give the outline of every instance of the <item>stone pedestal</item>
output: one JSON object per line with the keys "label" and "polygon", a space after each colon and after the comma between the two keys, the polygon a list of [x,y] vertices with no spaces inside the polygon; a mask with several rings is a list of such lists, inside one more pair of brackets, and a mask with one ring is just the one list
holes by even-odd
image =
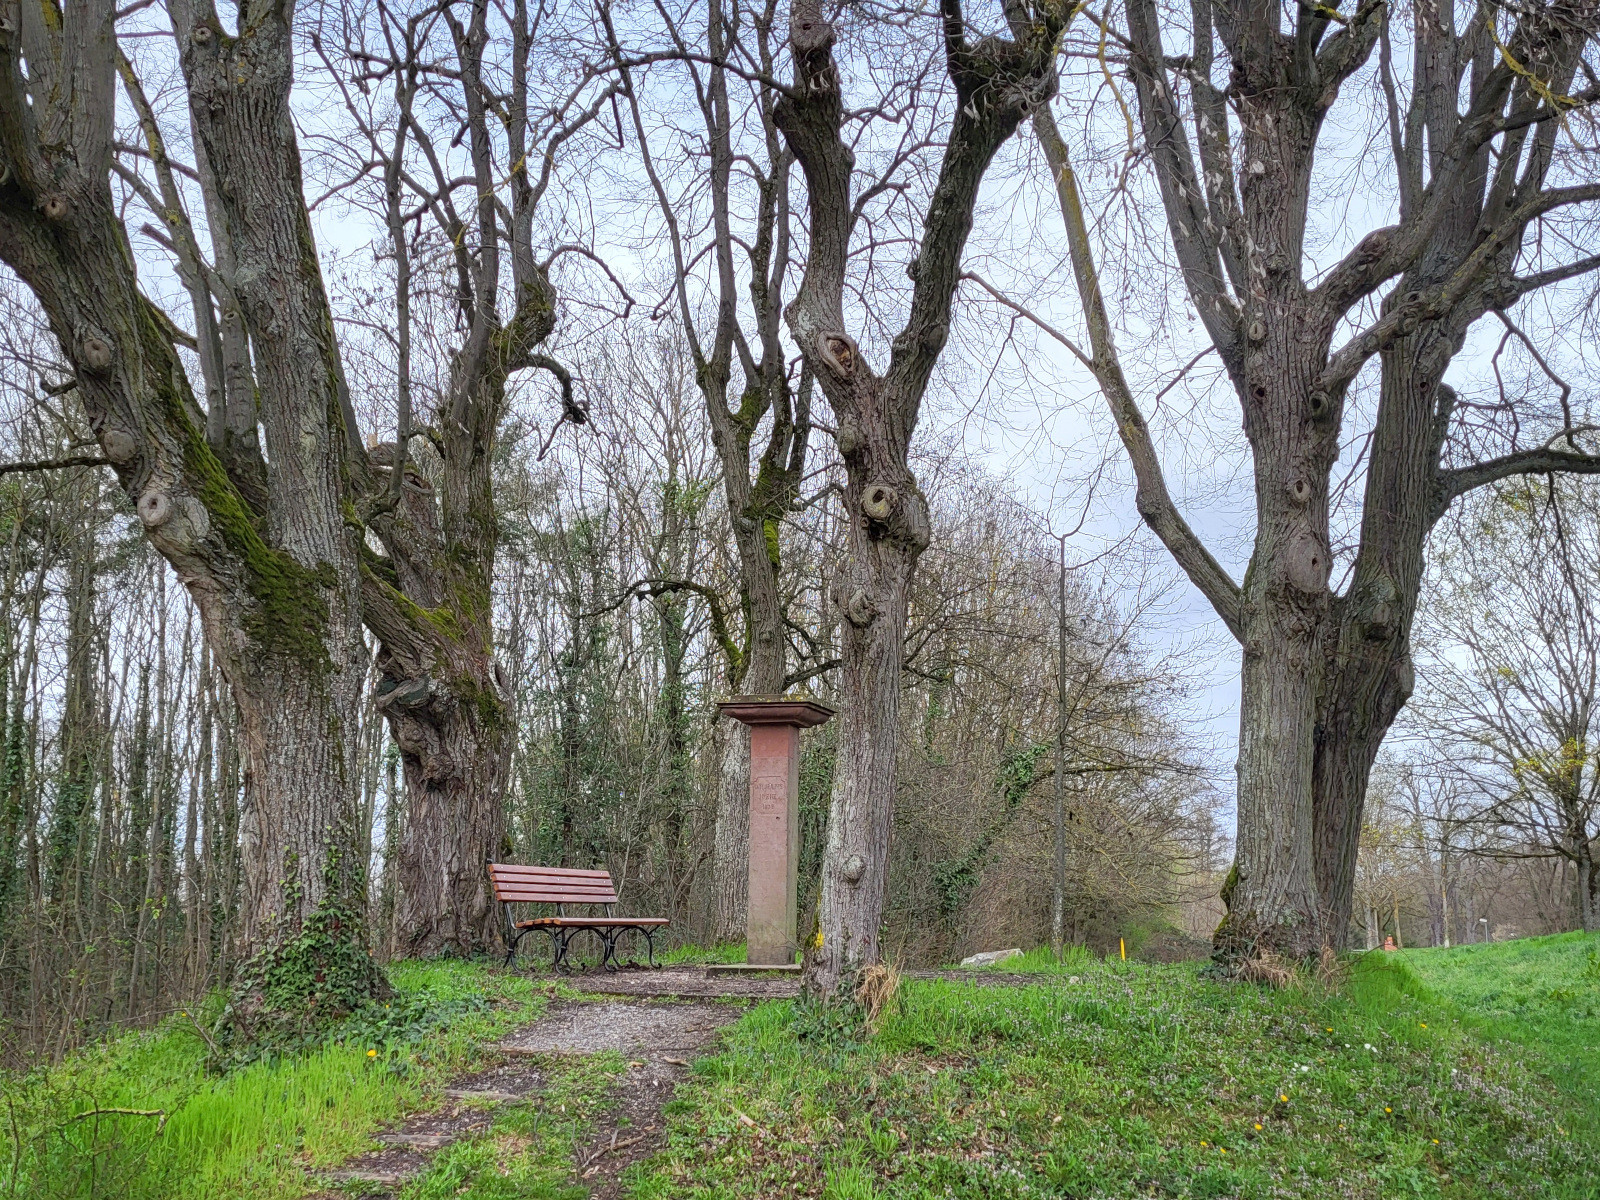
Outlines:
{"label": "stone pedestal", "polygon": [[749,859],[747,961],[753,965],[792,965],[798,945],[796,934],[797,878],[799,851],[798,793],[799,730],[823,724],[835,714],[832,708],[812,700],[747,696],[718,704],[721,713],[751,727]]}

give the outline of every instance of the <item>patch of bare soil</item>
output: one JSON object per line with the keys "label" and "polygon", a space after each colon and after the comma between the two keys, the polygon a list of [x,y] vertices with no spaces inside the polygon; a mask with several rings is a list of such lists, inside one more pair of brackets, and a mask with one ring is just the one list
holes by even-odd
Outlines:
{"label": "patch of bare soil", "polygon": [[614,1102],[578,1154],[575,1166],[579,1180],[591,1189],[591,1200],[613,1200],[620,1192],[620,1175],[629,1165],[657,1153],[666,1143],[662,1110],[676,1087],[688,1074],[691,1063],[723,1027],[741,1016],[740,1006],[721,1004],[654,1003],[634,1001],[577,1003],[560,1008],[523,1035],[502,1045],[505,1053],[586,1053],[616,1049],[630,1056],[626,1072],[618,1081],[613,1092]]}
{"label": "patch of bare soil", "polygon": [[[542,1089],[541,1072],[525,1062],[503,1062],[457,1081],[443,1093],[447,1102],[436,1111],[410,1116],[392,1129],[375,1136],[381,1148],[350,1159],[335,1170],[319,1173],[327,1183],[363,1185],[363,1194],[371,1198],[391,1195],[426,1169],[430,1155],[460,1139],[487,1128],[497,1105],[517,1102]],[[308,1200],[339,1200],[341,1193],[321,1190]]]}

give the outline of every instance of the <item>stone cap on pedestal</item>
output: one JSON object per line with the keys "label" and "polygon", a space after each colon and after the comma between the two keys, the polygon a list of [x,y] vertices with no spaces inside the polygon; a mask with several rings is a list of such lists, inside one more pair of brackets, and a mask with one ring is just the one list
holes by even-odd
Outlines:
{"label": "stone cap on pedestal", "polygon": [[804,728],[819,726],[833,717],[837,711],[834,707],[809,698],[776,696],[739,696],[727,701],[719,702],[718,707],[721,714],[749,725],[783,725]]}

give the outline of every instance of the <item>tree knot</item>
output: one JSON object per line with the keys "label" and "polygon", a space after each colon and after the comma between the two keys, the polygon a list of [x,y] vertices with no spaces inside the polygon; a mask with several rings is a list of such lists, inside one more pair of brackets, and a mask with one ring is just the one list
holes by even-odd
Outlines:
{"label": "tree knot", "polygon": [[818,354],[823,363],[838,377],[847,379],[852,376],[859,358],[859,352],[855,342],[847,335],[841,332],[827,332],[818,335],[817,344]]}
{"label": "tree knot", "polygon": [[852,625],[859,629],[867,629],[878,616],[878,608],[865,589],[857,588],[850,596],[845,605],[845,616]]}
{"label": "tree knot", "polygon": [[895,489],[887,485],[880,484],[868,487],[863,492],[859,505],[864,515],[870,522],[881,525],[887,525],[893,514],[896,501],[898,497]]}

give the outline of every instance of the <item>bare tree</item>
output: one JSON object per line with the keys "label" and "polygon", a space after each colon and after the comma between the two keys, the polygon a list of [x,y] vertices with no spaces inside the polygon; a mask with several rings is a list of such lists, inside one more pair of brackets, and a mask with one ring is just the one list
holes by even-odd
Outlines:
{"label": "bare tree", "polygon": [[847,331],[844,297],[857,204],[852,194],[853,154],[846,141],[841,69],[834,53],[836,30],[815,0],[799,0],[792,9],[789,42],[795,77],[774,109],[774,119],[806,177],[810,220],[807,262],[799,290],[786,311],[789,330],[838,419],[836,442],[846,468],[844,503],[851,529],[848,555],[833,583],[833,599],[843,610],[839,750],[815,933],[806,947],[805,987],[811,995],[832,996],[877,958],[893,800],[903,644],[909,581],[930,534],[927,506],[908,464],[908,453],[930,375],[948,336],[952,300],[982,178],[995,152],[1034,108],[1047,101],[1054,84],[1053,61],[1069,9],[1058,3],[1031,5],[1024,35],[1012,42],[992,35],[971,42],[958,0],[943,0],[940,7],[946,69],[954,94],[946,144],[909,275],[914,283],[908,312],[882,376],[870,367]]}
{"label": "bare tree", "polygon": [[1573,923],[1584,930],[1600,929],[1600,873],[1594,858],[1600,831],[1600,495],[1580,482],[1532,481],[1502,484],[1475,501],[1442,539],[1446,544],[1425,607],[1429,652],[1420,665],[1423,684],[1418,722],[1435,748],[1439,769],[1469,791],[1474,801],[1471,822],[1486,834],[1483,851],[1503,858],[1536,857],[1559,859],[1570,873]]}
{"label": "bare tree", "polygon": [[[361,65],[362,90],[345,87],[346,104],[383,176],[380,206],[394,264],[394,312],[382,340],[395,351],[396,437],[368,451],[379,495],[366,511],[385,552],[363,562],[363,616],[379,639],[377,700],[401,752],[407,799],[396,874],[395,927],[404,954],[472,953],[499,939],[498,919],[484,868],[505,837],[504,796],[514,735],[508,680],[495,658],[493,585],[499,534],[492,473],[513,374],[536,368],[553,374],[562,388],[562,421],[586,421],[566,368],[540,349],[555,328],[557,295],[550,271],[559,255],[590,253],[579,245],[564,245],[542,258],[536,253],[537,218],[563,152],[613,95],[585,69],[556,86],[535,60],[556,39],[554,11],[518,0],[503,10],[483,0],[425,5],[405,17],[387,6],[352,14],[345,57]],[[428,291],[436,279],[446,279],[443,379],[421,407],[415,403],[413,293]],[[409,446],[423,437],[437,469],[419,470]],[[457,162],[453,148],[465,144],[466,163]],[[330,79],[342,73],[326,59]]]}
{"label": "bare tree", "polygon": [[[755,8],[710,0],[695,15],[705,21],[704,39],[661,10],[649,13],[653,26],[665,22],[665,50],[629,56],[619,43],[609,9],[604,9],[614,62],[623,77],[642,169],[653,191],[670,246],[674,301],[691,353],[722,475],[739,567],[739,621],[724,646],[728,687],[735,692],[775,696],[789,687],[786,616],[780,594],[784,521],[799,500],[810,428],[810,378],[792,379],[781,334],[792,247],[789,177],[794,163],[774,121],[777,93],[760,85],[759,75],[772,75],[783,37],[774,0]],[[748,728],[731,722],[723,742],[713,866],[717,940],[740,940],[744,934],[748,859]],[[685,184],[673,179],[644,110],[646,75],[635,65],[657,56],[677,58],[690,76],[699,129],[671,136],[703,144],[708,160]],[[701,270],[708,272],[709,312],[697,305]],[[748,62],[754,70],[730,72],[729,60]],[[694,200],[701,192],[709,213],[695,213]],[[655,590],[678,581],[656,580]]]}
{"label": "bare tree", "polygon": [[[1556,3],[1529,9],[1419,4],[1408,102],[1394,82],[1388,4],[1364,2],[1351,13],[1302,5],[1286,27],[1279,5],[1198,2],[1188,31],[1150,0],[1127,0],[1127,28],[1115,36],[1132,78],[1144,144],[1185,288],[1241,406],[1255,474],[1255,546],[1243,582],[1235,582],[1188,525],[1168,491],[1151,435],[1120,363],[1067,150],[1047,113],[1035,118],[1062,207],[1095,370],[1138,480],[1138,510],[1243,647],[1237,857],[1224,891],[1229,911],[1215,937],[1219,959],[1236,965],[1262,953],[1309,957],[1347,929],[1365,783],[1380,742],[1413,685],[1408,641],[1427,531],[1456,495],[1496,479],[1527,472],[1600,470],[1600,457],[1578,452],[1570,410],[1555,416],[1556,438],[1531,447],[1518,443],[1511,421],[1495,455],[1475,461],[1444,375],[1472,323],[1529,293],[1600,267],[1600,257],[1581,256],[1545,266],[1541,231],[1600,199],[1566,130],[1600,95],[1595,87],[1568,95],[1591,47],[1597,14],[1590,3]],[[1315,279],[1306,278],[1308,224],[1320,145],[1344,85],[1368,64],[1377,48],[1398,194],[1398,222],[1357,237],[1339,232],[1350,250]],[[1342,444],[1346,394],[1364,363],[1381,357],[1380,401],[1368,452],[1362,531],[1347,588],[1330,591],[1332,474]],[[1191,41],[1187,54],[1168,55],[1163,39],[1175,33]]]}

